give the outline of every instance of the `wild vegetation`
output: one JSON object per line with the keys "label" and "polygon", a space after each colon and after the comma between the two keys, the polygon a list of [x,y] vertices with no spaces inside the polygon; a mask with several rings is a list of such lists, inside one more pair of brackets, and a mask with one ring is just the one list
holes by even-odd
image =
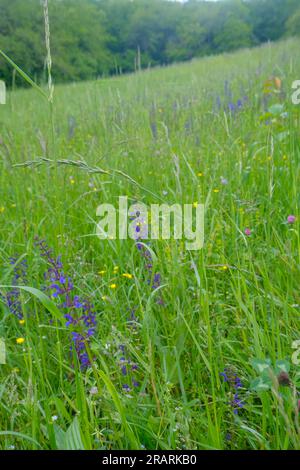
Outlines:
{"label": "wild vegetation", "polygon": [[[0,208],[1,304],[0,334],[6,350],[6,360],[0,366],[0,447],[4,449],[299,449],[299,394],[300,380],[297,344],[299,338],[300,278],[299,195],[300,166],[299,126],[300,108],[291,102],[291,83],[300,78],[299,41],[290,40],[240,52],[211,57],[161,69],[140,71],[133,75],[55,87],[52,103],[47,100],[47,89],[15,90],[9,93],[6,106],[0,106]],[[119,195],[127,195],[130,201],[177,203],[205,204],[205,244],[201,251],[186,251],[183,240],[159,240],[141,244],[136,240],[100,240],[96,235],[96,207],[105,202],[117,205]]]}

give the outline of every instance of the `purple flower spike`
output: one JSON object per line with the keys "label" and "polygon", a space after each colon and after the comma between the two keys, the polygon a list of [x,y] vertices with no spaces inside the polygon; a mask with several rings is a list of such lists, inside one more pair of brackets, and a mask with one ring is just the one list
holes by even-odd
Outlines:
{"label": "purple flower spike", "polygon": [[81,368],[84,369],[90,365],[90,359],[87,350],[91,337],[95,334],[96,326],[96,316],[93,305],[87,300],[80,299],[78,295],[71,295],[74,289],[74,285],[71,278],[63,273],[63,264],[60,255],[54,258],[53,253],[44,240],[40,240],[36,239],[35,244],[39,249],[42,257],[45,259],[49,267],[44,277],[48,284],[45,288],[51,291],[51,296],[59,302],[58,307],[63,310],[66,321],[66,327],[72,328],[71,334],[72,342],[71,350],[74,348],[80,363]]}

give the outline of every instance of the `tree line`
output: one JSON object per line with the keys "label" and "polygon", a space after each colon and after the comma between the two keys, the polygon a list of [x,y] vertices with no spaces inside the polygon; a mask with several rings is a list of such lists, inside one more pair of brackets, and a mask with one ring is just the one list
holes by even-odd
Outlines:
{"label": "tree line", "polygon": [[[188,60],[192,58],[234,50],[238,48],[254,46],[269,40],[274,41],[285,36],[300,34],[300,7],[299,0],[226,0],[218,2],[207,2],[199,0],[190,0],[185,3],[163,0],[49,0],[49,10],[51,34],[51,50],[53,62],[53,74],[56,82],[65,82],[85,80],[113,74],[127,73],[136,69]],[[33,78],[39,82],[46,80],[44,28],[43,10],[41,0],[0,0],[0,48]],[[12,80],[12,68],[4,59],[0,58],[0,78],[5,80],[9,84]]]}

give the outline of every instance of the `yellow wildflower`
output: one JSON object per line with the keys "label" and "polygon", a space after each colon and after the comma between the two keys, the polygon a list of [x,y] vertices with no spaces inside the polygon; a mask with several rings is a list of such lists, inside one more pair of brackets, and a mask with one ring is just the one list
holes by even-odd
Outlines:
{"label": "yellow wildflower", "polygon": [[122,276],[126,278],[131,279],[133,278],[133,275],[129,273],[123,273]]}
{"label": "yellow wildflower", "polygon": [[22,344],[25,342],[25,339],[21,337],[16,339],[16,343],[21,345]]}

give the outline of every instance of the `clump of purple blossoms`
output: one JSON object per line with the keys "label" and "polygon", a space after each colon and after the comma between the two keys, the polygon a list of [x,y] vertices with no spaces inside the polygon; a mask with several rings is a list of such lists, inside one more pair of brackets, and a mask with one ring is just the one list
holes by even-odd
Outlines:
{"label": "clump of purple blossoms", "polygon": [[244,403],[241,399],[239,395],[239,389],[242,388],[242,383],[240,379],[237,374],[234,373],[234,372],[227,368],[225,368],[223,372],[220,373],[224,380],[224,382],[226,382],[229,384],[230,390],[232,397],[229,403],[230,405],[233,409],[233,413],[237,416],[239,409],[240,409],[244,407]]}
{"label": "clump of purple blossoms", "polygon": [[[20,289],[14,286],[11,290],[4,295],[0,295],[2,299],[9,309],[11,313],[19,319],[23,319],[23,313],[20,294]],[[12,285],[15,286],[22,285],[26,284],[27,278],[27,262],[25,258],[17,264],[18,257],[11,257],[9,260],[11,266],[13,266],[13,272]]]}
{"label": "clump of purple blossoms", "polygon": [[[228,111],[232,114],[234,114],[242,110],[248,99],[245,95],[242,99],[238,99],[236,103],[235,103],[231,101],[228,104]],[[226,112],[226,108],[225,106],[225,110]]]}
{"label": "clump of purple blossoms", "polygon": [[54,257],[53,252],[48,246],[44,240],[36,239],[35,244],[39,249],[41,256],[45,259],[49,266],[44,275],[45,280],[47,284],[45,289],[51,292],[51,297],[59,302],[58,306],[63,312],[67,327],[71,328],[71,335],[73,346],[71,346],[71,350],[75,349],[79,361],[82,369],[86,368],[91,364],[87,350],[91,337],[95,334],[96,324],[96,316],[93,305],[86,299],[82,299],[73,293],[74,285],[71,278],[65,274],[60,256]]}

